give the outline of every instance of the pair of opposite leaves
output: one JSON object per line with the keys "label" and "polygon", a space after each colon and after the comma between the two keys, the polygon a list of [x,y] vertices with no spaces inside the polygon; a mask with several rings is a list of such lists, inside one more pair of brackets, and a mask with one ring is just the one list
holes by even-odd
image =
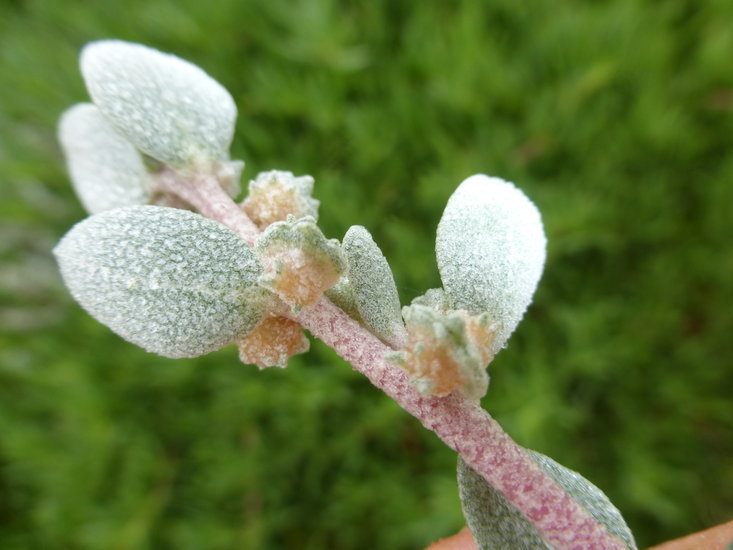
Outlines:
{"label": "pair of opposite leaves", "polygon": [[[254,251],[232,231],[216,222],[187,211],[156,206],[139,206],[149,201],[155,182],[144,161],[145,155],[184,175],[218,171],[230,162],[228,154],[237,110],[229,93],[201,69],[181,59],[140,45],[106,39],[86,45],[81,56],[81,69],[94,104],[79,104],[66,111],[60,123],[60,136],[76,191],[92,216],[74,227],[55,249],[65,282],[76,299],[96,318],[128,340],[152,352],[171,357],[199,356],[227,345],[254,328],[267,310],[267,292],[256,284],[262,270]],[[465,180],[450,198],[438,228],[436,253],[443,286],[453,308],[490,316],[496,334],[492,346],[492,355],[502,347],[526,310],[542,271],[545,255],[545,238],[538,209],[512,183],[478,174]],[[347,277],[356,291],[362,321],[387,342],[399,342],[399,302],[389,268],[366,230],[362,228],[352,234]]]}

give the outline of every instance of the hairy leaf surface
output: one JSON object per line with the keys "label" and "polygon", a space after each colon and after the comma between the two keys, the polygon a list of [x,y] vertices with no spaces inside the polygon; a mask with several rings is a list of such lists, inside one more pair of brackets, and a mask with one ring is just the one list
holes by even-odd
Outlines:
{"label": "hairy leaf surface", "polygon": [[261,318],[266,301],[264,293],[256,284],[261,268],[253,252],[242,239],[225,226],[188,211],[154,206],[135,206],[101,213],[86,219],[72,228],[55,249],[63,278],[76,300],[94,317],[124,338],[152,352],[169,357],[193,357],[205,354],[225,346],[251,330]]}
{"label": "hairy leaf surface", "polygon": [[514,185],[503,180],[482,175],[474,175],[463,181],[449,199],[437,230],[436,253],[441,279],[454,308],[466,310],[474,314],[487,312],[495,324],[496,336],[491,350],[493,354],[499,351],[516,327],[530,302],[541,275],[544,263],[546,240],[539,212],[531,201]]}
{"label": "hairy leaf surface", "polygon": [[396,347],[404,345],[407,334],[402,318],[399,297],[392,272],[386,259],[368,231],[363,226],[352,226],[345,235],[342,244],[348,263],[348,279],[354,294],[356,306],[362,321],[377,337]]}
{"label": "hairy leaf surface", "polygon": [[217,82],[198,67],[173,55],[164,53],[142,45],[115,40],[102,40],[87,44],[81,54],[81,69],[89,92],[94,102],[117,129],[143,152],[174,167],[183,167],[227,159],[236,117],[236,107],[230,94]]}
{"label": "hairy leaf surface", "polygon": [[150,196],[149,188],[150,180],[141,155],[130,142],[120,135],[105,118],[95,105],[88,103],[81,103],[73,106],[64,112],[60,121],[58,133],[66,158],[70,176],[76,192],[86,210],[92,214],[115,208],[148,203]]}

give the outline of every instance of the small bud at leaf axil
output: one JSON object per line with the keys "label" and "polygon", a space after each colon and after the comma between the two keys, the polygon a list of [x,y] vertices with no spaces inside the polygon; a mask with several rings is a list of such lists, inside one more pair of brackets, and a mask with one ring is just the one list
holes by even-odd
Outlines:
{"label": "small bud at leaf axil", "polygon": [[92,214],[115,208],[146,204],[150,199],[151,182],[141,155],[132,144],[120,135],[93,104],[81,103],[73,106],[64,112],[59,123],[58,135],[65,155],[70,176],[76,193],[86,210]]}
{"label": "small bud at leaf axil", "polygon": [[347,274],[348,280],[353,290],[356,308],[363,323],[372,333],[395,348],[400,348],[406,343],[407,334],[402,318],[399,297],[392,272],[386,259],[368,231],[363,226],[352,226],[344,237],[342,245],[348,263]]}

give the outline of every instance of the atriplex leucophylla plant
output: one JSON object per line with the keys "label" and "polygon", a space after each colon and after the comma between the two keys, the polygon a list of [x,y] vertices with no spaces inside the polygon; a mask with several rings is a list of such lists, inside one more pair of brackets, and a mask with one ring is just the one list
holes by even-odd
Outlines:
{"label": "atriplex leucophylla plant", "polygon": [[487,365],[504,346],[528,307],[542,271],[545,258],[545,238],[539,211],[511,182],[476,174],[460,184],[448,203],[437,230],[436,255],[443,288],[431,290],[401,309],[391,269],[367,229],[353,225],[341,241],[326,238],[317,225],[318,201],[312,198],[313,178],[280,171],[262,173],[249,183],[249,193],[241,204],[235,203],[243,163],[228,159],[237,109],[229,93],[201,69],[181,59],[140,45],[106,39],[85,46],[80,65],[92,102],[72,106],[61,118],[59,134],[75,189],[91,216],[71,229],[55,250],[62,275],[73,296],[91,315],[128,341],[166,357],[196,357],[236,343],[243,362],[261,367],[285,367],[290,356],[308,350],[303,327],[330,346],[459,454],[459,487],[466,519],[480,548],[635,549],[633,538],[618,512],[596,486],[544,456],[517,446],[479,404],[488,387]]}

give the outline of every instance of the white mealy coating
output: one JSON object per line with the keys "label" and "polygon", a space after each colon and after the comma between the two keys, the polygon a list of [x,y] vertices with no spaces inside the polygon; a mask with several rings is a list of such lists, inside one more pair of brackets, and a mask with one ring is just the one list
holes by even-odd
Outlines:
{"label": "white mealy coating", "polygon": [[622,540],[629,550],[636,550],[637,546],[633,535],[620,512],[612,503],[608,497],[597,487],[578,473],[558,463],[551,458],[533,450],[526,449],[532,459],[548,474],[579,504],[588,511],[597,522],[604,525],[608,532]]}
{"label": "white mealy coating", "polygon": [[169,357],[195,357],[221,348],[250,331],[261,318],[265,304],[264,291],[255,285],[262,270],[253,252],[241,238],[225,226],[189,211],[155,206],[134,206],[105,212],[90,217],[73,227],[54,250],[65,282],[75,299],[94,317],[124,338],[152,352]]}
{"label": "white mealy coating", "polygon": [[382,340],[397,348],[401,347],[405,344],[407,333],[402,320],[399,297],[392,273],[387,261],[367,230],[362,226],[351,226],[344,237],[342,246],[348,262],[348,270],[347,274],[356,302],[356,306],[362,321],[369,330]]}
{"label": "white mealy coating", "polygon": [[79,103],[66,110],[63,114],[59,123],[58,136],[65,154],[70,175],[75,190],[85,209],[92,214],[113,208],[147,203],[150,197],[150,179],[140,154],[133,145],[119,134],[102,115],[98,108],[90,103]]}
{"label": "white mealy coating", "polygon": [[160,52],[142,45],[115,40],[101,40],[86,45],[82,51],[80,65],[89,92],[94,102],[117,129],[143,152],[174,167],[181,167],[204,162],[226,160],[234,129],[236,107],[230,94],[217,82],[198,67],[173,55]]}
{"label": "white mealy coating", "polygon": [[497,353],[517,326],[531,300],[544,266],[546,242],[540,214],[532,202],[511,183],[484,175],[474,175],[463,181],[450,198],[438,226],[436,244],[436,253],[441,279],[454,309],[464,309],[474,314],[487,312],[496,326],[496,335],[491,352]]}

